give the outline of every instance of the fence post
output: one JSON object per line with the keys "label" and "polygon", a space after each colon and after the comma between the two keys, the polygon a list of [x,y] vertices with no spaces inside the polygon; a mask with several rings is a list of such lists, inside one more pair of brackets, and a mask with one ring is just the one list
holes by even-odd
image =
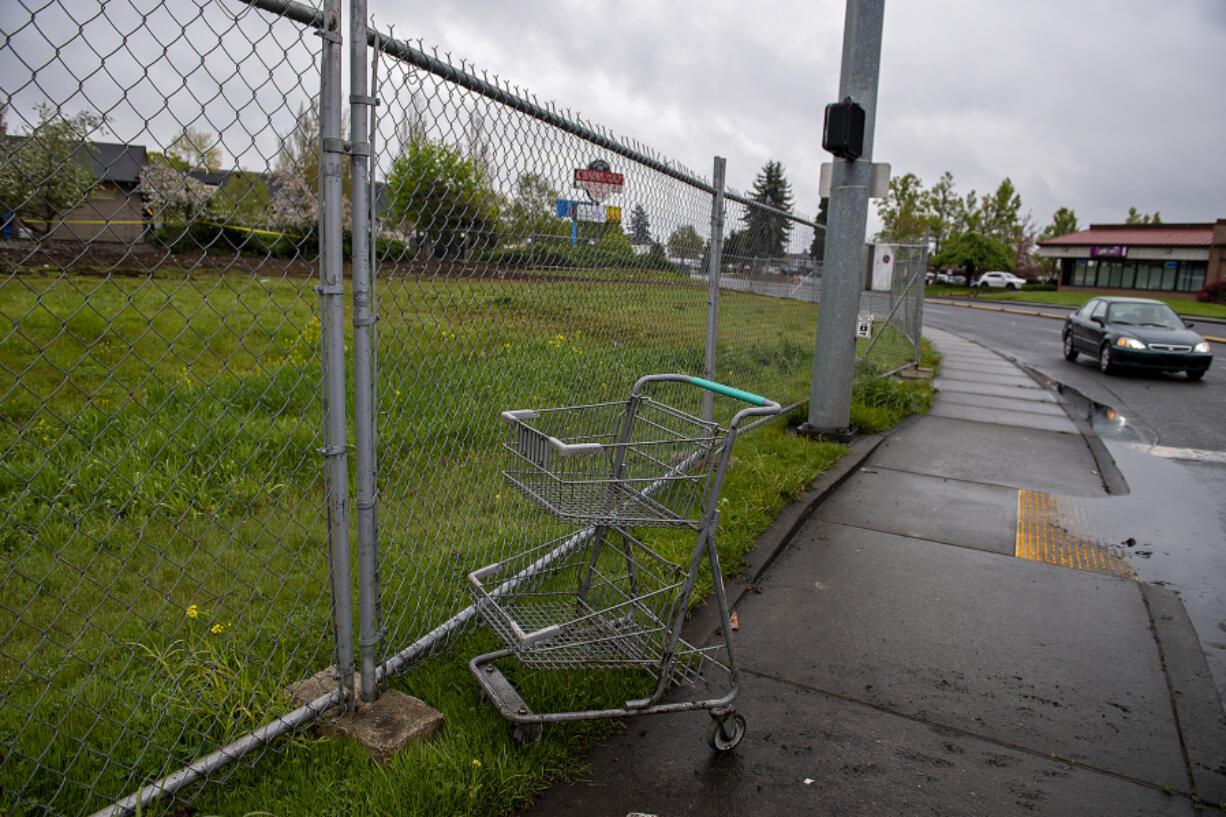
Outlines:
{"label": "fence post", "polygon": [[927,260],[930,237],[930,229],[926,227],[922,247],[919,253],[919,264],[912,263],[918,268],[917,293],[913,298],[913,307],[909,312],[909,317],[914,334],[914,365],[918,368],[921,360],[922,326],[923,328],[922,316],[926,285]]}
{"label": "fence post", "polygon": [[[708,310],[704,378],[716,382],[716,348],[717,342],[719,283],[724,224],[724,194],[726,161],[725,157],[715,156],[714,161],[709,263]],[[714,409],[714,393],[704,390],[703,397],[703,418],[709,421],[713,419]]]}
{"label": "fence post", "polygon": [[376,101],[368,92],[367,63],[367,0],[350,0],[350,108],[351,137],[350,162],[353,303],[354,389],[356,484],[355,500],[357,517],[358,577],[359,666],[361,682],[360,700],[371,703],[378,698],[376,671],[380,638],[377,605],[379,590],[377,579],[378,546],[377,537],[377,483],[375,442],[376,406],[372,347],[373,327],[376,317],[373,313],[370,165],[371,150],[369,119]]}
{"label": "fence post", "polygon": [[348,506],[346,395],[344,317],[342,156],[344,149],[341,139],[341,0],[327,0],[324,6],[323,48],[320,102],[321,188],[320,231],[321,287],[325,388],[325,448],[331,585],[338,680],[346,707],[352,700],[354,666]]}
{"label": "fence post", "polygon": [[850,408],[855,359],[855,328],[864,274],[864,253],[884,7],[884,0],[847,0],[839,99],[850,98],[864,107],[865,119],[862,156],[854,161],[836,157],[833,164],[826,248],[819,321],[816,336],[808,421],[800,428],[804,433],[842,439],[850,437]]}

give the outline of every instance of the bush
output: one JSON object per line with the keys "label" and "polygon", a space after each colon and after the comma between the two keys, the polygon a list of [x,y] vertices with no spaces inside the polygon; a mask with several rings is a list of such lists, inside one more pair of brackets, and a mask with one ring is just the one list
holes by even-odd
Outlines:
{"label": "bush", "polygon": [[1220,281],[1209,285],[1202,289],[1196,296],[1196,300],[1201,302],[1226,305],[1226,281]]}
{"label": "bush", "polygon": [[1051,291],[1053,292],[1058,290],[1058,286],[1056,284],[1032,282],[1028,282],[1021,287],[1025,291],[1042,291],[1046,292]]}
{"label": "bush", "polygon": [[[306,235],[293,235],[207,221],[198,221],[188,224],[166,223],[154,229],[149,236],[150,243],[168,249],[172,254],[198,251],[234,253],[263,257],[312,259],[318,257],[318,238],[314,229],[309,230]],[[345,233],[345,253],[349,252],[350,234]]]}

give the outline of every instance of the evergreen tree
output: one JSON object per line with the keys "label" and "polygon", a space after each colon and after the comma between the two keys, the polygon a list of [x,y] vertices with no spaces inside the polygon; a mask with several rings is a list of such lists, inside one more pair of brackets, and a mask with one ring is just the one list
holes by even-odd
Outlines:
{"label": "evergreen tree", "polygon": [[[791,220],[784,216],[751,206],[743,218],[747,231],[748,250],[752,255],[764,257],[783,257],[786,253],[786,245],[792,226]],[[771,160],[762,169],[755,181],[751,199],[756,202],[790,214],[792,208],[792,198],[790,185],[785,176],[782,163]]]}
{"label": "evergreen tree", "polygon": [[631,215],[631,223],[629,235],[631,244],[638,245],[646,245],[652,242],[648,216],[643,205],[640,203],[635,205]]}
{"label": "evergreen tree", "polygon": [[[819,262],[824,260],[824,251],[827,231],[824,229],[816,229],[814,232],[814,238],[810,248],[810,256]],[[817,215],[815,219],[816,223],[823,226],[827,225],[829,198],[823,196],[820,201]]]}

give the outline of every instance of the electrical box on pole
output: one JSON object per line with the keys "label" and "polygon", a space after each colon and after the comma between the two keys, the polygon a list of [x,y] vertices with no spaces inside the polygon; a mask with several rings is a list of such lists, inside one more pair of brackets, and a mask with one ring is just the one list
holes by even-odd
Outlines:
{"label": "electrical box on pole", "polygon": [[837,157],[852,161],[857,159],[864,153],[864,139],[866,115],[865,109],[847,96],[842,102],[828,104],[825,109],[822,144],[823,148]]}

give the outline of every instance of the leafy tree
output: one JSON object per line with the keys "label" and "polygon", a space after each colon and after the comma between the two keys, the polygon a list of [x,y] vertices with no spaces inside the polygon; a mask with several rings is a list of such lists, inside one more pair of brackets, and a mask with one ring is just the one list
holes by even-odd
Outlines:
{"label": "leafy tree", "polygon": [[632,210],[629,236],[630,242],[635,245],[643,245],[652,242],[648,216],[642,204],[638,202]]}
{"label": "leafy tree", "polygon": [[29,219],[28,226],[40,235],[46,235],[54,225],[54,220],[62,214],[89,201],[95,180],[89,163],[91,158],[86,140],[90,134],[102,126],[103,118],[85,112],[69,117],[63,116],[54,106],[38,106],[39,122],[23,137],[4,140],[0,145],[0,210]]}
{"label": "leafy tree", "polygon": [[1021,200],[1010,178],[1006,177],[1000,184],[995,192],[984,198],[980,206],[980,217],[977,230],[985,235],[996,238],[1008,244],[1016,243],[1020,233],[1021,222],[1020,218]]}
{"label": "leafy tree", "polygon": [[1015,266],[1014,270],[1019,276],[1029,279],[1038,277],[1043,265],[1035,254],[1039,237],[1039,231],[1029,212],[1020,222],[1015,247]]}
{"label": "leafy tree", "polygon": [[929,225],[936,250],[939,251],[945,241],[959,230],[961,221],[965,220],[963,200],[956,193],[953,177],[951,171],[945,171],[938,180],[927,193],[927,208],[929,215]]}
{"label": "leafy tree", "polygon": [[[748,234],[748,249],[754,256],[779,257],[786,255],[786,243],[792,227],[791,221],[785,216],[755,207],[748,207],[743,218]],[[767,162],[755,180],[751,200],[789,214],[792,209],[792,193],[781,163],[773,160]]]}
{"label": "leafy tree", "polygon": [[1044,227],[1040,235],[1040,239],[1044,240],[1076,232],[1080,229],[1075,212],[1070,208],[1062,206],[1053,214],[1052,223]]}
{"label": "leafy tree", "polygon": [[488,185],[485,172],[477,161],[448,146],[425,139],[414,139],[406,144],[402,152],[394,161],[387,179],[390,221],[410,222],[430,254],[440,257],[461,257],[468,249],[489,245],[496,238],[499,213],[497,198]]}
{"label": "leafy tree", "polygon": [[1131,224],[1161,224],[1160,211],[1155,211],[1152,215],[1138,212],[1136,207],[1132,206],[1124,223]]}
{"label": "leafy tree", "polygon": [[667,241],[668,252],[672,257],[686,259],[701,257],[704,247],[704,241],[692,225],[685,225],[674,230]]}
{"label": "leafy tree", "polygon": [[877,236],[878,241],[892,243],[914,243],[922,240],[931,222],[928,212],[929,198],[925,193],[921,179],[912,172],[891,178],[887,196],[877,202],[877,212],[884,226]]}
{"label": "leafy tree", "polygon": [[214,211],[222,221],[253,225],[263,224],[269,215],[270,197],[268,186],[259,175],[240,171],[230,175],[225,184],[213,197],[212,204]]}
{"label": "leafy tree", "polygon": [[197,171],[216,172],[222,170],[222,156],[217,137],[209,133],[187,126],[167,149],[167,155],[187,166],[181,169]]}
{"label": "leafy tree", "polygon": [[[810,256],[818,261],[824,261],[824,251],[826,239],[826,230],[817,228],[814,232],[814,238],[810,248]],[[816,223],[823,226],[827,225],[829,199],[826,197],[821,197],[817,214],[815,218]]]}
{"label": "leafy tree", "polygon": [[958,235],[963,233],[980,231],[982,221],[982,214],[977,192],[972,189],[967,193],[958,209],[956,222],[952,231],[952,235]]}
{"label": "leafy tree", "polygon": [[941,251],[933,256],[932,264],[938,268],[953,267],[965,269],[969,275],[991,270],[1014,271],[1014,249],[998,238],[986,236],[976,232],[967,232],[949,239]]}
{"label": "leafy tree", "polygon": [[507,218],[512,235],[525,236],[559,232],[558,227],[560,223],[556,217],[556,202],[559,197],[558,191],[551,187],[542,175],[535,173],[524,173],[519,176],[516,185],[515,192],[507,208]]}

